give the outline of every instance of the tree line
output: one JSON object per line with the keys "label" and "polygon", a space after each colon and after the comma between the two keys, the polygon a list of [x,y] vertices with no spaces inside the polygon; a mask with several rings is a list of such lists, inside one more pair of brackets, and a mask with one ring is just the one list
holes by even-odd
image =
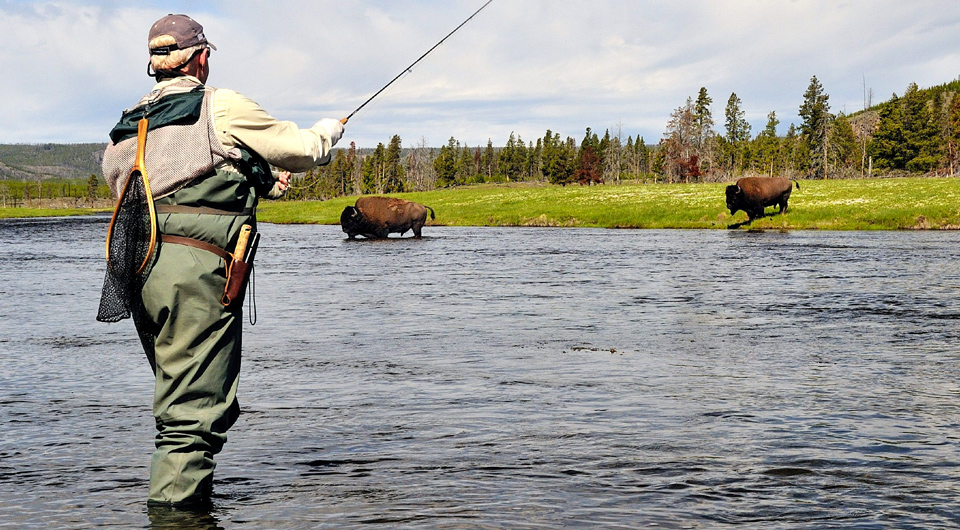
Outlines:
{"label": "tree line", "polygon": [[34,181],[18,180],[0,180],[0,207],[106,207],[111,205],[113,200],[110,189],[97,174],[92,174],[86,179],[38,179]]}
{"label": "tree line", "polygon": [[829,98],[819,80],[813,76],[797,113],[801,119],[799,127],[791,123],[784,136],[776,134],[780,123],[775,112],[768,113],[766,127],[755,136],[751,136],[751,126],[745,119],[740,98],[733,92],[725,105],[723,134],[716,132],[710,108],[712,101],[705,88],[672,113],[654,161],[654,170],[673,182],[721,180],[747,173],[814,178],[845,178],[908,173],[955,176],[960,140],[960,98],[956,97],[960,84],[960,80],[923,90],[912,82],[902,96],[893,95],[890,100],[873,107],[865,93],[865,110],[849,115],[831,112]]}
{"label": "tree line", "polygon": [[623,137],[620,126],[612,135],[609,129],[601,136],[588,127],[580,141],[548,130],[543,137],[529,143],[512,133],[504,146],[469,146],[452,137],[439,149],[427,147],[424,139],[415,147],[403,148],[398,136],[372,150],[359,151],[353,143],[349,149],[338,151],[332,163],[298,178],[290,198],[327,198],[344,195],[420,191],[474,183],[527,181],[585,185],[635,180],[671,182],[724,182],[745,175],[787,176],[791,178],[850,178],[907,174],[956,175],[960,154],[960,80],[922,90],[912,82],[901,97],[895,94],[887,101],[874,106],[865,93],[864,110],[850,115],[831,112],[829,97],[820,81],[813,75],[798,108],[799,125],[791,123],[783,134],[778,133],[781,123],[774,110],[768,113],[765,127],[754,135],[739,96],[733,92],[725,103],[721,131],[712,115],[713,100],[705,87],[671,113],[662,139],[649,146],[641,135]]}
{"label": "tree line", "polygon": [[587,127],[584,138],[579,142],[571,137],[561,138],[560,134],[549,130],[535,141],[526,142],[518,135],[511,133],[505,145],[495,148],[491,139],[485,146],[469,146],[452,137],[441,148],[428,147],[424,138],[415,146],[403,149],[399,135],[394,135],[386,146],[381,142],[375,149],[361,150],[352,142],[349,148],[336,150],[332,162],[295,178],[287,199],[326,199],[339,196],[361,194],[377,194],[427,190],[480,183],[541,182],[564,185],[577,183],[585,185],[619,181],[628,176],[636,178],[650,173],[651,150],[641,136],[623,138],[621,132],[613,137],[609,130],[601,137]]}
{"label": "tree line", "polygon": [[[564,185],[616,183],[626,180],[653,182],[724,182],[744,175],[779,175],[794,178],[848,178],[907,174],[956,175],[960,161],[960,80],[922,90],[912,82],[900,97],[895,93],[889,100],[874,106],[865,92],[864,110],[850,115],[831,112],[829,96],[815,75],[803,95],[798,111],[800,125],[790,124],[782,135],[776,111],[768,113],[765,127],[754,134],[739,96],[734,92],[727,98],[720,125],[713,117],[713,99],[705,86],[671,113],[661,139],[649,145],[642,136],[624,136],[621,125],[600,135],[588,127],[579,139],[547,130],[542,137],[528,142],[512,132],[504,145],[467,145],[452,137],[440,148],[428,146],[423,138],[414,146],[404,147],[398,135],[372,149],[360,149],[352,142],[348,148],[336,149],[332,163],[295,177],[287,199],[326,199],[339,196],[419,191],[470,184],[531,181]],[[11,183],[0,188],[0,199],[5,204],[22,204],[45,198],[68,197],[93,201],[106,195],[104,184],[61,180],[49,182],[48,168],[69,167],[72,173],[99,165],[103,144],[39,145],[0,145],[0,168],[23,168],[19,178],[36,179],[35,187]]]}

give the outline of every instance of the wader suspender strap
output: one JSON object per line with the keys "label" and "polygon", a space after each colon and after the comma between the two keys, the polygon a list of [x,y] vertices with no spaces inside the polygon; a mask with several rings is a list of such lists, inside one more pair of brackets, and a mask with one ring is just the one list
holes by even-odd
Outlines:
{"label": "wader suspender strap", "polygon": [[225,260],[228,264],[234,259],[227,251],[215,245],[196,239],[186,237],[161,234],[161,242],[186,246],[197,248],[214,254]]}

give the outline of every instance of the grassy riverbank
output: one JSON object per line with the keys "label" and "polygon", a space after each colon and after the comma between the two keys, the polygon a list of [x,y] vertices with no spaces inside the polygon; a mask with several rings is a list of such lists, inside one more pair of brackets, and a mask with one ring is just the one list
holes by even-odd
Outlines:
{"label": "grassy riverbank", "polygon": [[[747,225],[745,212],[731,216],[725,207],[724,184],[631,184],[584,187],[574,185],[565,187],[536,184],[486,185],[396,195],[433,207],[438,217],[429,224],[453,226],[534,226],[632,228],[721,228],[854,230],[897,229],[960,229],[960,178],[893,178],[887,179],[800,181],[801,190],[794,189],[787,215],[771,215]],[[259,219],[265,222],[288,223],[337,224],[343,207],[354,204],[356,197],[345,197],[321,202],[261,201]],[[77,215],[104,210],[79,208],[0,208],[0,218]]]}
{"label": "grassy riverbank", "polygon": [[16,207],[0,207],[0,219],[13,218],[55,217],[89,215],[100,212],[107,210],[101,208],[38,208]]}
{"label": "grassy riverbank", "polygon": [[[960,178],[898,178],[889,179],[800,181],[801,190],[794,189],[787,215],[769,215],[748,225],[746,214],[741,211],[732,217],[725,207],[724,184],[632,184],[583,187],[522,184],[493,186],[487,185],[397,195],[432,207],[438,213],[434,225],[461,226],[535,226],[633,228],[726,228],[732,225],[755,229],[818,229],[841,230],[908,229],[960,229]],[[337,224],[343,207],[354,204],[355,196],[320,202],[261,202],[260,219],[267,222]],[[776,209],[767,208],[768,215]]]}

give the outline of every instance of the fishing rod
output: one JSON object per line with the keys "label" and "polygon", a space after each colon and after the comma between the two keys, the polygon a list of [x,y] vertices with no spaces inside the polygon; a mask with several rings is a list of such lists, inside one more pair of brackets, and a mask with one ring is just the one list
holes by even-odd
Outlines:
{"label": "fishing rod", "polygon": [[473,18],[481,11],[489,5],[494,0],[489,0],[469,17],[452,31],[405,69],[372,96],[346,117],[340,120],[342,124],[346,124],[353,116],[380,94],[407,72],[412,72],[413,67],[428,55]]}

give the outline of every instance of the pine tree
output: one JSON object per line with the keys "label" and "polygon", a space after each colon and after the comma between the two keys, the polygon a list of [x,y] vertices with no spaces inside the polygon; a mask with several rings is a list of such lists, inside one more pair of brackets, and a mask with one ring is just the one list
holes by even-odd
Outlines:
{"label": "pine tree", "polygon": [[830,139],[830,143],[831,159],[837,171],[842,174],[852,169],[858,157],[858,146],[856,137],[850,120],[842,113],[837,116],[832,125],[832,133]]}
{"label": "pine tree", "polygon": [[530,157],[532,166],[534,170],[531,174],[534,179],[538,181],[542,181],[546,178],[543,172],[543,154],[544,144],[543,139],[538,138],[536,146],[534,147]]}
{"label": "pine tree", "polygon": [[543,155],[542,172],[546,180],[552,184],[566,185],[572,181],[573,173],[573,160],[572,150],[569,145],[571,141],[565,143],[560,140],[559,133],[553,133],[548,129],[543,139]]}
{"label": "pine tree", "polygon": [[646,146],[643,136],[638,135],[635,145],[635,149],[637,153],[640,173],[644,174],[652,172],[650,165],[650,149]]}
{"label": "pine tree", "polygon": [[456,184],[457,170],[457,159],[459,143],[455,138],[451,136],[447,144],[441,147],[438,155],[434,161],[434,168],[437,176],[436,183],[438,187],[448,187]]}
{"label": "pine tree", "polygon": [[518,150],[518,144],[514,132],[511,132],[505,147],[501,149],[499,160],[499,173],[507,180],[516,180],[520,173],[521,169],[521,163],[520,154]]}
{"label": "pine tree", "polygon": [[352,193],[351,169],[349,165],[347,152],[342,149],[338,149],[331,167],[331,171],[334,177],[334,187],[336,191],[335,196],[345,196]]}
{"label": "pine tree", "polygon": [[767,123],[764,130],[761,134],[769,138],[777,138],[777,128],[781,121],[777,117],[775,111],[771,111],[767,117]]}
{"label": "pine tree", "polygon": [[486,179],[492,180],[495,166],[498,163],[496,153],[492,143],[492,140],[488,139],[488,143],[483,152],[481,163],[481,170],[485,175]]}
{"label": "pine tree", "polygon": [[603,137],[596,143],[596,147],[599,165],[598,169],[602,175],[608,168],[611,157],[611,153],[613,142],[608,128]]}
{"label": "pine tree", "polygon": [[602,153],[601,142],[588,126],[577,154],[574,178],[582,185],[589,184],[601,181],[601,166],[599,153]]}
{"label": "pine tree", "polygon": [[523,180],[525,175],[528,156],[528,150],[521,136],[518,134],[517,136],[515,152],[514,152],[516,172],[515,179],[518,180]]}
{"label": "pine tree", "polygon": [[87,188],[86,197],[92,202],[98,197],[99,180],[96,174],[91,174],[87,182]]}
{"label": "pine tree", "polygon": [[907,164],[914,156],[908,145],[903,113],[903,107],[897,94],[893,94],[890,100],[880,106],[878,110],[879,120],[879,125],[872,138],[868,147],[868,153],[874,160],[874,164],[877,169],[894,169],[905,170]]}
{"label": "pine tree", "polygon": [[755,165],[757,169],[771,176],[775,175],[779,168],[782,168],[783,162],[781,159],[782,155],[782,143],[780,139],[777,135],[777,127],[780,122],[774,110],[767,115],[767,123],[763,131],[759,134],[755,140],[755,148],[756,158]]}
{"label": "pine tree", "polygon": [[479,146],[474,149],[473,160],[473,165],[471,169],[476,178],[478,182],[483,182],[487,180],[485,173],[482,169],[482,161],[483,157],[482,152]]}
{"label": "pine tree", "polygon": [[694,129],[691,141],[698,157],[698,167],[701,173],[709,171],[713,166],[716,147],[715,142],[716,133],[714,129],[714,121],[712,115],[711,107],[713,100],[708,94],[706,87],[701,87],[693,109],[694,115]]}
{"label": "pine tree", "polygon": [[385,156],[386,149],[381,141],[372,154],[364,158],[363,167],[363,184],[362,193],[367,194],[380,194],[384,193]]}
{"label": "pine tree", "polygon": [[384,193],[397,193],[405,191],[405,174],[401,159],[402,144],[399,135],[394,135],[391,139],[384,155],[384,180],[382,188]]}
{"label": "pine tree", "polygon": [[749,140],[750,136],[751,127],[745,118],[745,112],[741,109],[742,102],[736,93],[731,93],[725,108],[725,121],[726,137],[729,142],[736,144]]}
{"label": "pine tree", "polygon": [[949,175],[953,176],[956,174],[960,150],[960,97],[954,95],[947,108],[947,114],[946,118],[947,122],[946,137],[944,144],[944,148]]}
{"label": "pine tree", "polygon": [[714,123],[711,110],[712,100],[709,96],[705,87],[701,87],[694,108],[695,123],[693,144],[697,149],[702,151],[713,132]]}
{"label": "pine tree", "polygon": [[456,176],[455,184],[462,184],[482,182],[482,176],[478,179],[478,174],[473,171],[473,151],[465,143],[461,149],[458,145],[458,153],[456,167]]}
{"label": "pine tree", "polygon": [[829,96],[825,94],[822,86],[816,76],[813,76],[804,95],[804,101],[799,110],[799,115],[803,121],[800,128],[801,136],[810,154],[809,164],[812,178],[822,179],[826,177],[828,157],[829,127],[831,119],[829,101]]}
{"label": "pine tree", "polygon": [[809,168],[810,158],[808,149],[795,124],[791,123],[782,142],[784,162],[787,170],[791,172],[799,171],[804,172]]}
{"label": "pine tree", "polygon": [[940,162],[939,145],[939,131],[937,125],[937,121],[933,108],[937,103],[934,96],[933,101],[929,101],[925,94],[920,93],[916,83],[911,83],[904,95],[902,101],[904,108],[905,134],[912,156],[905,169],[916,172],[928,172],[936,169]]}
{"label": "pine tree", "polygon": [[726,149],[731,171],[735,173],[747,162],[747,147],[746,143],[750,138],[751,125],[745,120],[745,112],[741,109],[742,102],[736,93],[731,93],[725,108],[725,131]]}
{"label": "pine tree", "polygon": [[353,192],[357,194],[361,194],[363,189],[362,170],[362,162],[358,154],[355,141],[351,141],[347,154],[347,158],[346,165],[350,173],[353,184]]}

